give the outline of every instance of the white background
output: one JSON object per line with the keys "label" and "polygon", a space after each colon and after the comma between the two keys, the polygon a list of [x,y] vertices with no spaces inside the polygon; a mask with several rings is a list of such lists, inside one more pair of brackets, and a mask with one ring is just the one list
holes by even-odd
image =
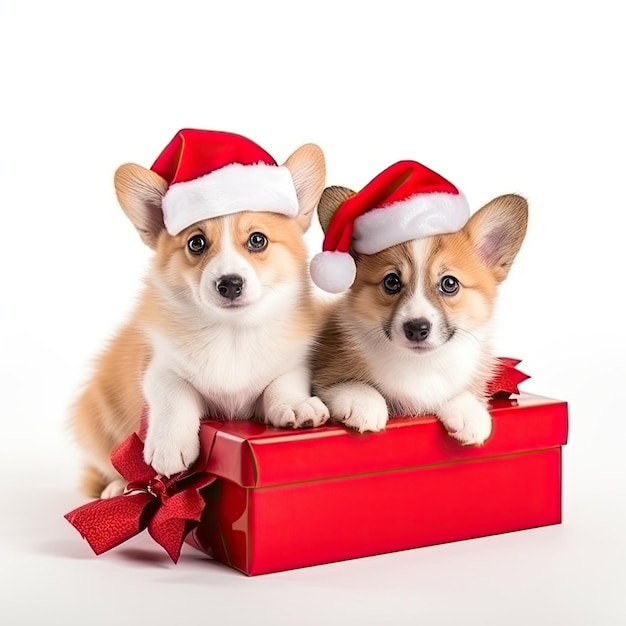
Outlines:
{"label": "white background", "polygon": [[[486,625],[624,624],[626,506],[623,390],[624,386],[625,168],[624,26],[615,2],[322,2],[109,2],[3,2],[0,11],[0,263],[2,296],[0,334],[0,624],[477,624]],[[145,536],[112,553],[96,559],[61,515],[84,501],[75,488],[78,457],[64,430],[67,409],[94,356],[129,311],[149,255],[115,201],[111,177],[117,165],[130,160],[148,167],[177,130],[186,126],[234,131],[251,137],[281,161],[303,142],[317,142],[327,153],[328,183],[360,188],[384,167],[401,158],[420,159],[462,188],[475,209],[501,192],[521,192],[531,201],[529,236],[501,293],[498,352],[523,358],[523,369],[533,375],[523,389],[570,401],[571,428],[564,469],[564,525],[251,579],[207,560],[187,546],[177,567]],[[319,246],[319,229],[309,239]]]}

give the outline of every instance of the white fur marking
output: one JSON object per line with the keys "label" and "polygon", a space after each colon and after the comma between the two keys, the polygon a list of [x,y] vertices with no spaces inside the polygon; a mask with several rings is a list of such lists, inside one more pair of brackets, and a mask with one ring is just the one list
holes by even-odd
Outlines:
{"label": "white fur marking", "polygon": [[[234,222],[232,217],[228,216],[223,219],[222,237],[220,243],[220,249],[216,257],[211,260],[204,269],[200,283],[200,299],[209,306],[222,310],[230,303],[219,294],[216,288],[217,284],[221,277],[232,274],[241,276],[244,282],[242,294],[236,301],[236,306],[242,307],[256,302],[262,297],[262,288],[258,277],[253,267],[241,252],[237,250],[236,243],[237,234],[233,230]],[[234,311],[228,310],[224,313],[230,316]]]}
{"label": "white fur marking", "polygon": [[424,317],[432,324],[429,338],[419,344],[423,348],[437,348],[444,342],[441,334],[443,327],[442,313],[431,302],[425,295],[425,283],[430,280],[428,273],[428,269],[426,265],[428,249],[428,243],[424,241],[416,241],[412,243],[415,272],[412,297],[404,302],[397,311],[392,328],[393,340],[409,349],[415,349],[415,343],[406,338],[404,330],[404,323]]}

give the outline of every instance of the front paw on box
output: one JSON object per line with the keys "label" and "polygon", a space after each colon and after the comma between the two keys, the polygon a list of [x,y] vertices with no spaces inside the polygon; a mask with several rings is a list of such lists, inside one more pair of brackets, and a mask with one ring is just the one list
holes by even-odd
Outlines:
{"label": "front paw on box", "polygon": [[168,442],[164,445],[153,446],[148,438],[146,441],[144,455],[145,461],[159,474],[168,477],[187,470],[191,464],[195,462],[199,455],[200,447],[199,437],[197,435],[192,439],[190,438],[179,446],[172,442]]}
{"label": "front paw on box", "polygon": [[388,410],[384,400],[381,396],[380,401],[373,401],[370,399],[362,401],[348,396],[343,396],[334,399],[332,404],[331,411],[336,420],[361,433],[368,432],[378,432],[384,430],[388,419]]}
{"label": "front paw on box", "polygon": [[286,403],[276,404],[268,408],[265,416],[266,422],[274,426],[285,428],[311,428],[319,426],[325,423],[329,418],[329,411],[319,398],[315,397],[310,398],[291,404]]}
{"label": "front paw on box", "polygon": [[464,445],[481,445],[488,439],[492,431],[492,424],[490,414],[486,411],[482,413],[455,416],[457,419],[443,421],[449,435],[457,440]]}

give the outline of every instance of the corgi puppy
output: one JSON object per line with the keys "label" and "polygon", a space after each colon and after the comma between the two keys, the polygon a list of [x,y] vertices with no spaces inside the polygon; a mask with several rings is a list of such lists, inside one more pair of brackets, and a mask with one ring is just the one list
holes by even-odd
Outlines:
{"label": "corgi puppy", "polygon": [[[429,215],[422,215],[426,236],[411,238],[410,219],[403,220],[401,233],[391,240],[401,242],[386,246],[384,228],[371,232],[372,238],[383,237],[373,254],[351,251],[356,267],[356,277],[349,291],[337,300],[319,336],[313,359],[313,390],[327,405],[333,418],[360,432],[383,430],[390,415],[436,415],[450,434],[464,444],[482,444],[491,434],[491,419],[487,409],[486,387],[495,365],[495,357],[490,341],[492,319],[498,286],[506,277],[524,239],[527,225],[527,201],[518,195],[504,195],[493,200],[474,214],[458,231],[430,235]],[[325,233],[338,207],[355,195],[352,190],[332,186],[324,191],[318,209]],[[374,206],[384,205],[380,195],[374,201]],[[384,217],[382,208],[374,212],[378,218]],[[361,241],[360,249],[368,247]]]}
{"label": "corgi puppy", "polygon": [[[164,218],[179,205],[166,206],[170,185],[163,175],[135,164],[122,165],[115,174],[115,187],[121,207],[154,254],[137,307],[98,360],[93,375],[75,404],[70,421],[76,438],[86,457],[81,489],[90,497],[110,497],[123,492],[124,482],[108,460],[113,449],[139,427],[142,410],[148,410],[144,460],[165,477],[186,470],[199,456],[199,428],[201,418],[246,419],[257,417],[274,426],[294,428],[318,426],[329,418],[328,410],[317,397],[311,397],[308,354],[320,320],[310,286],[304,237],[324,186],[325,169],[323,153],[317,146],[308,144],[295,151],[281,168],[281,184],[291,185],[293,215],[259,209],[249,188],[244,189],[245,201],[233,211],[233,198],[206,185],[201,191],[215,205],[218,216],[195,220],[206,208],[198,204],[189,217],[175,228],[164,225]],[[178,150],[189,149],[193,137],[189,136]],[[236,195],[238,185],[225,185]],[[186,181],[177,186],[185,192]]]}

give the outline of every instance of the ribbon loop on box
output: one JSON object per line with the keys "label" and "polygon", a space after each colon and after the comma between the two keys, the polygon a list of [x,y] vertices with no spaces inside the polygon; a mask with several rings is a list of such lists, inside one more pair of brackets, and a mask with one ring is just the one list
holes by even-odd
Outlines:
{"label": "ribbon loop on box", "polygon": [[487,388],[487,395],[499,399],[504,399],[508,398],[513,394],[519,394],[519,384],[531,377],[518,369],[517,366],[522,360],[500,356],[497,360],[497,364]]}
{"label": "ribbon loop on box", "polygon": [[143,441],[134,433],[112,453],[112,463],[128,484],[123,494],[109,499],[103,499],[87,503],[64,516],[82,534],[96,554],[101,554],[119,545],[147,528],[150,534],[164,549],[173,561],[177,562],[185,537],[199,522],[205,503],[199,491],[214,481],[216,477],[203,472],[184,472],[168,478],[159,475],[143,460]]}

